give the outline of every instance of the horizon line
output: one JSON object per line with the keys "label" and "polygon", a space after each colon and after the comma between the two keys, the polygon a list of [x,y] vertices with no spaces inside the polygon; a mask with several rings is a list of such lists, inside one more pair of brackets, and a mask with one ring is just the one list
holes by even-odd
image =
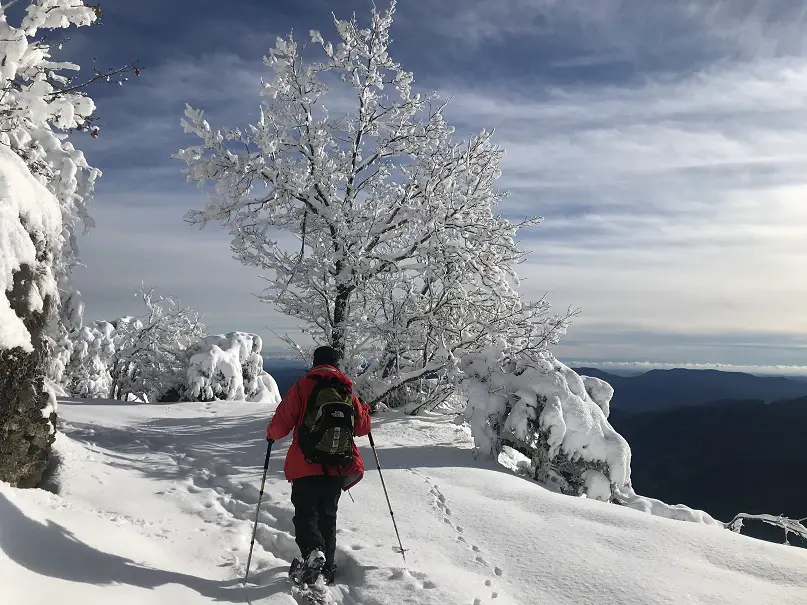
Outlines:
{"label": "horizon line", "polygon": [[[743,372],[752,374],[801,375],[807,376],[807,365],[768,365],[746,364],[712,363],[677,362],[633,361],[563,359],[557,358],[569,367],[591,367],[604,370],[610,369],[621,370],[628,370],[679,369],[702,370],[714,370],[732,372]],[[303,363],[297,354],[274,350],[262,351],[263,361],[297,361]]]}

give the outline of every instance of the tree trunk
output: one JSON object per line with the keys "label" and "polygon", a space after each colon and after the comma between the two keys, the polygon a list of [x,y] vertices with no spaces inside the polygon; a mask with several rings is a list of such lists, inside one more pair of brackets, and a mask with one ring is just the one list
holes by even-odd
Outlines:
{"label": "tree trunk", "polygon": [[44,389],[44,381],[50,357],[50,349],[46,335],[47,324],[55,306],[52,297],[46,298],[42,313],[29,312],[27,308],[31,287],[36,283],[34,269],[26,264],[15,275],[11,291],[0,295],[7,295],[12,308],[23,321],[31,336],[34,352],[26,352],[19,348],[0,350],[0,479],[20,488],[37,487],[47,466],[50,449],[55,437],[51,430],[51,423],[55,426],[56,416],[53,412],[47,418],[42,415],[49,398]]}
{"label": "tree trunk", "polygon": [[347,286],[339,285],[337,288],[337,295],[334,302],[333,323],[331,338],[332,342],[331,346],[338,352],[340,358],[344,358],[346,350],[346,336],[345,323],[347,316],[349,299],[353,289]]}

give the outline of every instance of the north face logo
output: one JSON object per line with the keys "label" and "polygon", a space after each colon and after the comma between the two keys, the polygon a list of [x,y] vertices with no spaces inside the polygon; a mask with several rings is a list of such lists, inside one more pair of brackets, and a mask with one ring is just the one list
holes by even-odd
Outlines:
{"label": "north face logo", "polygon": [[332,417],[339,418],[344,418],[345,416],[343,412],[337,410],[332,412]]}

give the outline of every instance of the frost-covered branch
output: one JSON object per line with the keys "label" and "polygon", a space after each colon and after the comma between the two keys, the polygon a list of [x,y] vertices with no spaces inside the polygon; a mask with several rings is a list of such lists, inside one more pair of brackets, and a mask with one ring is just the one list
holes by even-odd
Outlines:
{"label": "frost-covered branch", "polygon": [[140,68],[133,64],[110,70],[94,70],[91,77],[80,79],[80,67],[74,63],[56,60],[54,56],[62,47],[62,42],[49,42],[51,32],[75,26],[88,26],[98,21],[100,11],[98,6],[85,5],[83,0],[28,0],[28,5],[18,27],[11,25],[6,18],[7,3],[0,7],[0,80],[0,145],[6,146],[19,156],[43,185],[56,196],[61,208],[62,226],[60,254],[55,265],[62,301],[56,338],[81,326],[82,301],[71,280],[72,270],[80,264],[77,239],[79,233],[95,226],[88,209],[100,171],[89,165],[83,153],[67,140],[70,133],[84,131],[97,138],[100,130],[94,124],[95,105],[86,90],[92,83],[103,80],[122,84],[126,73],[140,74]]}
{"label": "frost-covered branch", "polygon": [[96,70],[92,78],[76,83],[70,82],[66,87],[55,87],[54,91],[49,95],[51,99],[64,95],[82,90],[99,81],[104,81],[108,82],[115,81],[121,84],[124,80],[117,79],[117,77],[128,73],[132,73],[139,77],[143,70],[135,63],[131,63],[118,68],[114,68],[104,71]]}
{"label": "frost-covered branch", "polygon": [[726,528],[740,534],[745,520],[757,520],[780,528],[784,530],[784,543],[789,544],[788,534],[795,534],[807,542],[807,527],[805,524],[807,517],[796,520],[781,516],[777,516],[766,514],[758,514],[738,513],[733,520],[725,524]]}
{"label": "frost-covered branch", "polygon": [[108,397],[125,400],[131,398],[154,402],[183,383],[186,364],[185,358],[187,349],[206,334],[198,313],[188,308],[181,307],[170,297],[156,296],[154,290],[142,288],[138,294],[146,308],[146,312],[143,316],[120,322],[116,333],[117,342],[111,362],[111,373],[112,382]]}

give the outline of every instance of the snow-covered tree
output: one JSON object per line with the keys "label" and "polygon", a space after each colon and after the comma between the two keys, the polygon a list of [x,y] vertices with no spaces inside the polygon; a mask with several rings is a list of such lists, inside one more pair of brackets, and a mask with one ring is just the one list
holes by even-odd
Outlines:
{"label": "snow-covered tree", "polygon": [[[263,88],[260,118],[246,129],[213,130],[200,111],[187,107],[183,126],[202,141],[177,153],[191,181],[215,183],[215,191],[204,210],[189,212],[188,219],[198,225],[219,221],[232,234],[232,248],[241,262],[269,271],[263,299],[276,305],[283,313],[298,318],[315,340],[335,346],[360,374],[356,382],[368,401],[389,397],[404,388],[422,390],[424,381],[438,381],[427,397],[438,401],[451,391],[448,378],[459,358],[523,323],[532,337],[546,332],[545,323],[555,324],[545,303],[524,304],[518,295],[515,265],[525,255],[514,238],[520,228],[538,224],[538,218],[513,223],[494,211],[505,194],[495,188],[502,152],[484,131],[465,140],[456,140],[443,115],[445,106],[435,95],[413,92],[413,76],[392,59],[388,52],[395,2],[384,12],[373,10],[369,27],[361,28],[355,20],[334,20],[341,41],[334,46],[313,30],[310,37],[321,52],[320,62],[305,61],[295,38],[280,39],[263,60],[274,75]],[[297,238],[300,247],[292,249],[277,244],[282,231]],[[526,346],[541,348],[540,338]]]}
{"label": "snow-covered tree", "polygon": [[60,313],[58,318],[57,337],[74,328],[80,327],[83,304],[80,293],[75,290],[70,278],[73,269],[79,264],[77,234],[95,225],[87,209],[100,171],[89,165],[83,153],[68,140],[68,133],[78,131],[97,137],[100,129],[92,124],[95,105],[85,88],[94,81],[109,81],[131,71],[139,74],[140,70],[134,64],[107,71],[95,70],[92,76],[80,79],[78,65],[54,59],[54,48],[61,49],[62,43],[50,41],[52,30],[72,26],[86,26],[95,22],[100,14],[100,6],[88,6],[81,0],[30,0],[19,28],[7,23],[4,9],[0,5],[0,37],[4,44],[3,83],[0,98],[0,144],[7,146],[23,159],[31,171],[58,199],[62,216],[62,244],[56,264],[56,272],[61,296]]}
{"label": "snow-covered tree", "polygon": [[108,398],[112,385],[110,367],[116,351],[117,327],[124,319],[112,322],[98,321],[67,334],[56,343],[51,379],[66,393],[74,396],[93,398]]}
{"label": "snow-covered tree", "polygon": [[806,519],[791,519],[776,515],[740,513],[727,524],[715,519],[705,512],[680,504],[671,505],[656,499],[636,494],[631,483],[631,451],[628,443],[608,422],[610,402],[614,392],[610,384],[598,378],[582,376],[544,351],[541,358],[521,355],[503,340],[480,354],[463,359],[464,378],[460,389],[467,403],[464,415],[471,429],[475,445],[474,456],[495,459],[516,473],[524,475],[564,494],[586,497],[629,507],[650,514],[676,520],[706,524],[740,532],[746,520],[760,521],[783,529],[786,545],[791,534],[807,540]]}
{"label": "snow-covered tree", "polygon": [[150,402],[156,401],[182,384],[186,367],[186,350],[206,334],[198,312],[182,307],[170,297],[156,296],[153,289],[142,288],[138,294],[147,310],[141,317],[120,319],[116,323],[115,350],[110,359],[109,370],[112,382],[109,392],[109,398],[125,400],[134,399]]}
{"label": "snow-covered tree", "polygon": [[61,224],[58,202],[30,173],[24,163],[7,148],[0,146],[0,480],[22,487],[37,486],[47,465],[55,418],[55,401],[45,390],[44,379],[49,360],[47,327],[58,305],[58,294],[54,263],[59,253]]}
{"label": "snow-covered tree", "polygon": [[602,380],[581,376],[546,352],[539,361],[533,356],[521,357],[503,342],[481,354],[466,358],[462,391],[467,400],[465,415],[474,439],[476,456],[497,459],[508,467],[562,493],[615,503],[663,517],[718,526],[726,526],[703,511],[680,505],[672,505],[636,494],[631,483],[631,451],[627,442],[609,423],[607,417],[613,388]]}
{"label": "snow-covered tree", "polygon": [[45,41],[49,30],[88,25],[96,21],[97,11],[78,0],[29,0],[19,27],[11,25],[6,18],[6,3],[0,4],[0,165],[4,184],[0,201],[0,372],[3,396],[0,402],[0,478],[22,486],[36,485],[45,467],[52,439],[55,401],[44,392],[44,375],[50,365],[48,327],[60,308],[59,288],[74,258],[74,229],[85,217],[86,193],[97,173],[88,168],[83,158],[66,139],[66,131],[84,126],[94,108],[91,99],[72,88],[67,72],[77,70],[76,65],[52,60],[50,44]]}

